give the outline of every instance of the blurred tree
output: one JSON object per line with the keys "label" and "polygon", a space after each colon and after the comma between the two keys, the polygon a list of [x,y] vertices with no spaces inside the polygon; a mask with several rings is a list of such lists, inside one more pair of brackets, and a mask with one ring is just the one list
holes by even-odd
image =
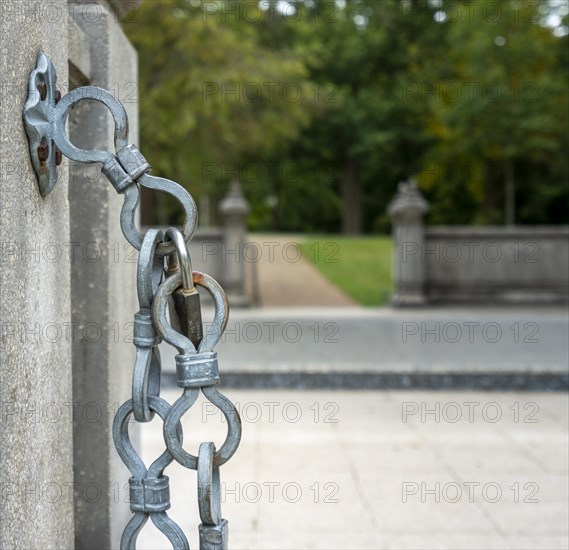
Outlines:
{"label": "blurred tree", "polygon": [[[278,35],[293,42],[298,56],[306,60],[314,86],[312,92],[321,109],[293,145],[290,153],[298,162],[301,158],[311,174],[319,174],[316,188],[325,204],[334,209],[318,217],[321,221],[328,220],[323,229],[339,231],[339,214],[343,233],[356,234],[369,229],[380,219],[398,180],[408,174],[430,140],[420,126],[426,106],[402,100],[402,90],[410,67],[438,47],[434,31],[437,26],[432,17],[433,10],[429,6],[397,0],[306,0],[294,4],[296,12],[294,17],[281,16]],[[292,200],[284,199],[280,207],[288,211],[281,219],[285,229],[299,229]],[[287,196],[291,186],[283,182],[280,194]],[[331,199],[334,193],[342,199]]]}
{"label": "blurred tree", "polygon": [[[206,195],[214,206],[232,177],[239,178],[252,205],[251,228],[269,230],[354,233],[389,230],[385,208],[400,180],[415,174],[432,205],[430,221],[436,223],[564,223],[569,205],[567,148],[569,144],[568,97],[569,56],[566,1],[558,0],[204,0],[147,0],[126,30],[139,52],[142,145],[156,171],[184,184],[197,196]],[[174,213],[167,211],[160,223],[175,222]]]}
{"label": "blurred tree", "polygon": [[[422,69],[424,77],[422,95],[427,98],[431,111],[427,130],[438,140],[425,160],[420,180],[423,187],[432,190],[433,220],[460,223],[457,215],[466,215],[461,222],[495,223],[501,221],[508,223],[535,221],[541,217],[532,214],[534,197],[544,193],[551,198],[567,196],[567,167],[568,123],[567,65],[559,61],[559,47],[567,48],[567,38],[557,38],[546,25],[553,4],[548,0],[531,1],[531,5],[520,2],[486,0],[453,2],[453,13],[443,11],[450,3],[441,1],[438,18],[448,47],[447,54],[428,66],[429,74]],[[459,193],[469,198],[460,200]],[[551,172],[554,165],[558,174]],[[466,210],[456,206],[467,205]],[[519,206],[516,217],[516,202]]]}
{"label": "blurred tree", "polygon": [[[196,197],[205,193],[220,197],[219,183],[238,176],[244,159],[269,153],[277,149],[282,142],[294,138],[302,125],[308,123],[310,110],[309,94],[301,94],[299,101],[289,101],[282,91],[283,83],[295,82],[301,90],[307,87],[307,70],[300,58],[283,48],[271,49],[260,44],[255,27],[238,15],[247,13],[247,6],[257,8],[256,0],[230,0],[208,1],[165,0],[160,2],[144,1],[136,19],[125,25],[129,37],[139,52],[140,72],[141,145],[155,172],[185,185]],[[163,212],[161,223],[171,223],[179,208],[168,208],[168,198],[160,193],[155,197],[162,202],[158,210]],[[147,205],[151,194],[146,193]]]}

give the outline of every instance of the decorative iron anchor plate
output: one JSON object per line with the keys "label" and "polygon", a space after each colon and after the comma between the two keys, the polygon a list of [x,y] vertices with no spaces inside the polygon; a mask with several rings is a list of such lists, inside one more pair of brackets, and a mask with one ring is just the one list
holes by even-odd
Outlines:
{"label": "decorative iron anchor plate", "polygon": [[57,73],[49,57],[40,51],[37,57],[36,66],[30,75],[28,86],[28,97],[24,107],[23,116],[25,129],[28,137],[30,153],[32,164],[38,180],[40,192],[44,197],[52,191],[57,180],[57,166],[61,161],[61,157],[54,143],[54,128],[53,123],[56,105],[61,95],[56,89]]}

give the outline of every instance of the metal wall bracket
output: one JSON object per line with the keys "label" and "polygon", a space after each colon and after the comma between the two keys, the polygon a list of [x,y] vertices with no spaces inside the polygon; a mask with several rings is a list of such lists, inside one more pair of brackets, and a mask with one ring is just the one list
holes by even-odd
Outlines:
{"label": "metal wall bracket", "polygon": [[[62,97],[56,86],[56,71],[48,56],[39,51],[36,66],[31,73],[29,80],[28,98],[24,107],[23,120],[28,138],[31,161],[38,180],[40,193],[44,197],[52,191],[58,179],[57,168],[64,156],[73,161],[84,163],[100,163],[102,172],[118,193],[125,197],[121,214],[121,228],[126,238],[133,247],[140,251],[142,239],[135,222],[135,211],[139,202],[140,186],[169,193],[182,204],[186,215],[182,230],[186,243],[190,241],[197,225],[197,210],[192,196],[180,185],[170,180],[150,175],[151,166],[135,145],[128,143],[128,116],[122,103],[106,90],[95,86],[85,86],[74,89]],[[114,119],[114,153],[103,150],[83,150],[72,144],[66,131],[66,123],[69,112],[78,103],[85,100],[99,102],[107,107]],[[159,256],[171,254],[175,249],[174,243],[170,241],[157,246]]]}
{"label": "metal wall bracket", "polygon": [[61,93],[56,88],[57,74],[55,68],[47,55],[40,51],[37,57],[36,66],[30,75],[29,79],[27,100],[24,107],[23,116],[25,128],[28,138],[32,164],[38,180],[40,192],[44,197],[52,191],[57,180],[57,166],[61,164],[62,156],[54,142],[55,128],[55,108],[61,97]]}

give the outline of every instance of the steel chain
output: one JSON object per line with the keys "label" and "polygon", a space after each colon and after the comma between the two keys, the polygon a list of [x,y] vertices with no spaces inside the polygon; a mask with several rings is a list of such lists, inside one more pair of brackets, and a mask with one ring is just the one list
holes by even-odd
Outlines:
{"label": "steel chain", "polygon": [[[149,175],[150,165],[135,146],[128,144],[128,119],[123,105],[105,90],[91,86],[74,89],[55,105],[53,129],[56,144],[63,154],[73,160],[89,163],[99,162],[103,164],[102,171],[118,193],[125,196],[120,218],[122,231],[131,245],[138,250],[137,287],[139,310],[134,316],[134,343],[136,351],[131,398],[120,407],[115,416],[112,433],[117,452],[132,474],[129,483],[130,505],[133,515],[121,537],[121,550],[134,549],[140,531],[149,518],[168,539],[175,549],[189,549],[189,544],[182,530],[167,514],[170,504],[169,478],[163,472],[174,459],[188,469],[197,470],[199,511],[202,523],[199,527],[200,548],[204,550],[219,550],[228,548],[228,522],[221,517],[219,468],[233,456],[241,439],[241,420],[233,403],[215,388],[219,381],[217,354],[213,351],[227,324],[229,305],[223,288],[209,275],[192,271],[188,246],[197,225],[197,209],[193,198],[183,187],[172,181]],[[115,154],[104,151],[87,151],[76,148],[69,140],[65,130],[66,119],[70,109],[78,102],[85,99],[97,100],[108,107],[115,121]],[[197,400],[200,392],[227,418],[227,437],[218,451],[212,442],[201,443],[197,457],[184,450],[181,419]],[[149,229],[143,238],[135,227],[135,212],[139,201],[140,185],[169,193],[178,199],[184,208],[185,220],[181,232],[171,227],[164,236],[158,229]],[[156,413],[162,420],[166,450],[147,468],[132,446],[128,430],[130,416],[140,423],[150,422]],[[184,390],[172,407],[160,396],[161,362],[158,346],[162,339],[179,350],[176,357],[177,385]],[[215,310],[212,328],[203,336],[200,305],[195,285],[206,289],[214,299]],[[164,265],[168,256],[168,270]]]}

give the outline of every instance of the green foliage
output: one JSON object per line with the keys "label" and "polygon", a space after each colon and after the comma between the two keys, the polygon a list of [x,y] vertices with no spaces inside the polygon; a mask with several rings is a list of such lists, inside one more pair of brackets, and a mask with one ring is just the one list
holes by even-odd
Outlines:
{"label": "green foliage", "polygon": [[[301,126],[308,123],[310,105],[308,93],[302,93],[298,101],[288,101],[286,95],[275,92],[293,81],[302,91],[306,86],[307,69],[301,60],[286,49],[274,50],[261,45],[254,25],[244,24],[222,16],[218,11],[230,2],[220,2],[216,11],[214,2],[189,2],[184,0],[144,1],[136,21],[125,26],[130,38],[140,55],[140,98],[142,146],[156,173],[173,179],[186,186],[196,196],[205,193],[219,195],[218,183],[228,184],[224,175],[239,172],[239,167],[248,159],[270,154],[285,142],[295,138]],[[255,3],[249,0],[240,3]]]}
{"label": "green foliage", "polygon": [[[426,153],[420,181],[432,202],[431,221],[439,223],[501,223],[504,219],[505,188],[509,167],[517,192],[518,212],[517,223],[562,222],[565,218],[546,214],[548,197],[567,198],[567,159],[569,107],[567,88],[567,67],[559,64],[556,49],[564,42],[567,47],[567,38],[556,38],[548,28],[539,24],[538,15],[546,16],[551,5],[546,1],[532,2],[531,11],[524,4],[508,1],[480,0],[476,2],[462,2],[465,11],[468,6],[468,16],[448,24],[444,37],[448,53],[429,66],[429,73],[419,70],[429,93],[425,93],[430,110],[427,130],[435,139],[435,145]],[[540,196],[540,201],[534,201],[532,196]],[[557,174],[550,173],[553,166]]]}
{"label": "green foliage", "polygon": [[[508,188],[515,196],[516,223],[564,223],[569,202],[569,166],[566,153],[569,143],[569,37],[562,32],[555,37],[547,18],[560,14],[567,29],[567,14],[562,2],[549,0],[356,0],[290,0],[285,14],[280,0],[264,0],[262,10],[257,0],[145,0],[134,18],[124,26],[139,53],[142,145],[156,172],[181,182],[198,198],[206,195],[214,206],[233,178],[240,179],[252,207],[250,229],[338,233],[344,219],[362,214],[363,231],[384,232],[390,228],[385,209],[399,181],[415,175],[431,204],[430,223],[503,223]],[[165,204],[159,203],[163,223],[178,221]]]}

